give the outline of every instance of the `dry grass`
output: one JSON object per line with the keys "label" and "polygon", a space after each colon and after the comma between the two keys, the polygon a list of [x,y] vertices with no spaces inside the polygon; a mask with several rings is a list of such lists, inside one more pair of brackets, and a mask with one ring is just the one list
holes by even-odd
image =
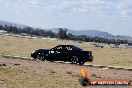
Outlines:
{"label": "dry grass", "polygon": [[[79,79],[81,76],[81,69],[82,67],[86,69],[91,74],[90,78],[93,80],[98,79],[126,79],[131,80],[132,78],[132,71],[119,70],[109,69],[95,68],[87,66],[83,66],[67,64],[57,63],[48,62],[36,61],[31,61],[16,59],[10,59],[0,58],[0,64],[6,64],[6,66],[0,66],[0,88],[83,88],[79,83]],[[111,88],[115,87],[115,86],[90,86],[90,88]],[[123,86],[123,88],[127,88],[131,88],[131,86]],[[117,88],[122,88],[121,86],[117,86],[116,87]],[[20,64],[18,65],[13,65],[15,64]],[[89,88],[89,85],[88,87],[85,88]]]}
{"label": "dry grass", "polygon": [[[0,68],[0,87],[3,88],[65,88],[66,85],[68,86],[66,88],[80,88],[80,86],[77,80],[67,80],[57,77],[55,77],[51,75],[44,76],[35,74],[21,70],[20,70],[16,68],[4,67],[5,68],[1,67]],[[77,84],[79,85],[74,85]]]}
{"label": "dry grass", "polygon": [[39,38],[32,39],[17,37],[8,36],[4,35],[0,35],[0,53],[5,54],[10,54],[15,55],[26,56],[30,57],[31,52],[37,49],[42,48],[51,48],[57,45],[62,44],[72,44],[80,47],[86,50],[88,50],[93,51],[94,59],[95,60],[91,63],[92,62],[87,62],[88,64],[101,65],[115,66],[128,67],[132,67],[132,58],[131,60],[132,55],[131,52],[132,54],[132,49],[127,49],[123,48],[119,49],[111,48],[97,48],[92,45],[85,42],[81,43],[76,42],[72,41],[67,41],[63,40],[65,41],[58,40],[42,39],[37,39]]}

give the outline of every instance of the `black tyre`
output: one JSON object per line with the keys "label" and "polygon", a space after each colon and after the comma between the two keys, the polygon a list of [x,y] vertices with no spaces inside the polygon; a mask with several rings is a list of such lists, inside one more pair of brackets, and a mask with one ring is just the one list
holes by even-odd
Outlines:
{"label": "black tyre", "polygon": [[73,64],[77,64],[78,62],[79,61],[77,56],[72,56],[71,59],[71,63]]}
{"label": "black tyre", "polygon": [[46,53],[41,52],[39,54],[38,52],[36,59],[43,60],[45,60],[46,55],[44,54]]}

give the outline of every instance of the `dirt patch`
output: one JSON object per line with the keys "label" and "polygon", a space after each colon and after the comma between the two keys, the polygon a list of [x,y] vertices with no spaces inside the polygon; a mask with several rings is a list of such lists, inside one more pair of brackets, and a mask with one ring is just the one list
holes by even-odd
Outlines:
{"label": "dirt patch", "polygon": [[[132,80],[132,71],[121,70],[109,69],[97,68],[86,66],[67,64],[57,63],[51,62],[33,61],[13,59],[8,59],[0,58],[0,64],[6,64],[6,66],[2,67],[2,71],[0,71],[0,87],[9,88],[15,87],[16,88],[22,88],[22,86],[24,86],[23,88],[81,88],[80,84],[79,84],[78,80],[81,76],[81,69],[82,67],[89,71],[89,72],[91,75],[91,79],[125,79]],[[95,86],[90,87],[90,88],[94,88]],[[130,86],[126,86],[126,87],[131,88]],[[103,87],[101,86],[96,86],[96,87]],[[118,88],[123,88],[119,86],[118,86]],[[16,69],[12,71],[11,69]],[[6,69],[6,73],[4,69]],[[112,88],[111,86],[110,88]],[[11,79],[13,80],[10,80]]]}

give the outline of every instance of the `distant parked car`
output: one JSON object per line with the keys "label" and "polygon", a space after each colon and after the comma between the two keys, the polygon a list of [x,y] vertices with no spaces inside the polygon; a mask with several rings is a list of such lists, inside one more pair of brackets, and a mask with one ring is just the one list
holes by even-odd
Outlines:
{"label": "distant parked car", "polygon": [[95,47],[102,48],[105,46],[97,44],[96,43]]}
{"label": "distant parked car", "polygon": [[119,47],[121,46],[116,44],[111,47],[113,48],[121,48]]}
{"label": "distant parked car", "polygon": [[88,61],[92,62],[93,60],[92,51],[85,51],[82,49],[76,46],[72,45],[59,45],[55,47],[50,49],[41,49],[35,50],[35,51],[31,53],[31,57],[35,59],[43,60],[54,61],[67,61],[72,63],[73,64],[78,64],[76,63],[83,64],[87,61]]}

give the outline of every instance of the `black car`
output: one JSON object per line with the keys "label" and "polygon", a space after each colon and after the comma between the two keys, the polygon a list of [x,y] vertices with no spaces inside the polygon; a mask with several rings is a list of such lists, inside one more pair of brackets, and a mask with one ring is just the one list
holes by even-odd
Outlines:
{"label": "black car", "polygon": [[76,46],[72,45],[59,45],[55,47],[50,49],[41,49],[35,50],[35,51],[31,53],[31,57],[35,59],[43,60],[54,61],[67,61],[72,63],[75,64],[80,63],[78,64],[83,64],[87,61],[88,61],[92,62],[93,60],[92,51],[85,51],[82,49]]}

